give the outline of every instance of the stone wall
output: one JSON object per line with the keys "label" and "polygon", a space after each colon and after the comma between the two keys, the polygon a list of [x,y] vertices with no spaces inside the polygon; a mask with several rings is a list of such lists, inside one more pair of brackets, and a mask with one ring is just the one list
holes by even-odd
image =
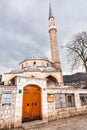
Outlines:
{"label": "stone wall", "polygon": [[[3,127],[7,128],[14,127],[18,127],[22,125],[22,112],[23,92],[23,88],[27,85],[34,84],[40,87],[41,89],[41,119],[44,120],[48,121],[57,119],[69,117],[78,115],[83,114],[87,114],[87,104],[83,105],[81,100],[80,97],[81,96],[87,95],[87,90],[77,89],[73,89],[59,88],[61,89],[55,88],[51,88],[47,89],[46,82],[47,81],[43,79],[29,78],[31,79],[22,77],[18,76],[20,77],[16,77],[17,84],[17,88],[16,86],[0,86],[0,125],[1,129]],[[4,93],[12,93],[11,104],[3,104],[2,98]],[[68,99],[68,95],[71,96],[70,100],[74,100],[70,103],[70,102]]]}
{"label": "stone wall", "polygon": [[87,114],[87,106],[83,106],[82,108],[82,106],[78,108],[75,107],[71,108],[73,107],[69,108],[64,108],[58,109],[53,112],[48,114],[48,121],[59,119],[64,118],[71,117],[79,115]]}
{"label": "stone wall", "polygon": [[[13,127],[14,121],[15,106],[16,92],[16,87],[14,86],[1,86],[0,84],[0,128],[8,128]],[[11,102],[11,104],[3,104],[2,99],[2,95],[5,93],[11,93],[12,97]]]}
{"label": "stone wall", "polygon": [[[14,123],[14,127],[18,127],[21,126],[22,122],[22,109],[23,95],[23,90],[26,85],[36,85],[40,87],[41,89],[41,102],[42,100],[41,106],[41,110],[42,108],[41,113],[41,119],[43,120],[47,120],[48,118],[48,110],[47,97],[46,84],[46,80],[44,79],[37,79],[33,77],[31,78],[19,77],[21,76],[17,77],[16,82],[17,80],[17,92],[16,96],[15,111],[15,116]],[[21,90],[21,93],[18,92]]]}
{"label": "stone wall", "polygon": [[[79,115],[83,114],[87,114],[87,104],[86,104],[83,106],[81,106],[81,104],[80,95],[83,94],[85,96],[87,94],[87,90],[75,89],[70,90],[72,89],[56,89],[58,90],[54,89],[48,89],[48,92],[46,92],[54,95],[54,101],[52,102],[48,102],[48,121],[54,120],[57,119],[70,117]],[[56,96],[58,96],[61,94],[62,96],[62,102],[64,105],[59,106],[59,103],[61,99],[59,99],[59,96],[58,99],[57,105],[56,103]],[[71,96],[72,101],[71,104],[68,105],[67,98],[66,98],[68,95]],[[64,94],[65,96],[65,97],[63,96]]]}

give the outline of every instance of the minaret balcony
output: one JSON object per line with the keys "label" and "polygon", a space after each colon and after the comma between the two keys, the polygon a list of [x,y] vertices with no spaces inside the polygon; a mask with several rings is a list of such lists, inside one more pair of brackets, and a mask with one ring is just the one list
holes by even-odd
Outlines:
{"label": "minaret balcony", "polygon": [[56,26],[50,26],[49,29],[49,31],[53,29],[55,29],[57,32]]}

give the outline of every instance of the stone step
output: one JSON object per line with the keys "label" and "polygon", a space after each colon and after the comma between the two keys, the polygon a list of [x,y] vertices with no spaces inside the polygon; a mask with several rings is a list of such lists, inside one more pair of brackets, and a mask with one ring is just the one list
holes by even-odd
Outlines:
{"label": "stone step", "polygon": [[44,125],[48,123],[47,120],[35,120],[37,121],[25,122],[27,123],[22,123],[22,127],[24,130],[28,130],[39,127],[40,126]]}

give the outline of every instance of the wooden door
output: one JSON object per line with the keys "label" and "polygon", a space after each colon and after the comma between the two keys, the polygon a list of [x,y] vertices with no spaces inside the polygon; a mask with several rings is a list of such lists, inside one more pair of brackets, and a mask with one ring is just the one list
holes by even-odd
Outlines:
{"label": "wooden door", "polygon": [[36,86],[28,86],[24,88],[23,97],[23,105],[22,116],[23,122],[28,121],[35,120],[36,119],[40,119],[41,113],[41,97],[40,88]]}
{"label": "wooden door", "polygon": [[35,119],[39,118],[40,112],[40,91],[36,90],[38,91],[34,91],[33,93],[32,100],[32,117]]}

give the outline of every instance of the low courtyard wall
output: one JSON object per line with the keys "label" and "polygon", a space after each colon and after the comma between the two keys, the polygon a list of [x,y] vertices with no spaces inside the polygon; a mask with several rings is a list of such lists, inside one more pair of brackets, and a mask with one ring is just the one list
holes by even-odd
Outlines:
{"label": "low courtyard wall", "polygon": [[48,113],[48,121],[57,120],[58,119],[71,117],[80,115],[87,114],[87,106],[82,106],[78,108],[74,107],[72,108],[73,107],[67,108],[63,108],[55,110],[56,111],[52,113]]}
{"label": "low courtyard wall", "polygon": [[14,123],[14,118],[15,110],[15,106],[16,92],[16,87],[14,86],[4,86],[0,85],[0,129],[3,128],[9,128],[13,127]]}
{"label": "low courtyard wall", "polygon": [[59,89],[48,89],[47,92],[50,96],[50,98],[49,96],[47,100],[48,104],[48,121],[49,121],[62,118],[70,117],[79,115],[83,114],[87,114],[87,90],[85,89],[86,90],[82,89],[68,89],[63,88]]}
{"label": "low courtyard wall", "polygon": [[[66,89],[60,88],[62,89],[41,89],[45,92],[42,97],[42,104],[45,105],[44,109],[41,110],[43,115],[44,112],[46,115],[46,119],[49,121],[64,118],[75,116],[83,114],[87,114],[87,90],[76,89],[68,90],[70,89]],[[18,91],[16,86],[8,86],[0,85],[0,129],[3,128],[7,128],[18,127],[22,125],[22,117],[19,115],[22,115],[22,95],[23,93],[19,91]],[[41,119],[44,120],[45,118],[45,114],[44,117]]]}

